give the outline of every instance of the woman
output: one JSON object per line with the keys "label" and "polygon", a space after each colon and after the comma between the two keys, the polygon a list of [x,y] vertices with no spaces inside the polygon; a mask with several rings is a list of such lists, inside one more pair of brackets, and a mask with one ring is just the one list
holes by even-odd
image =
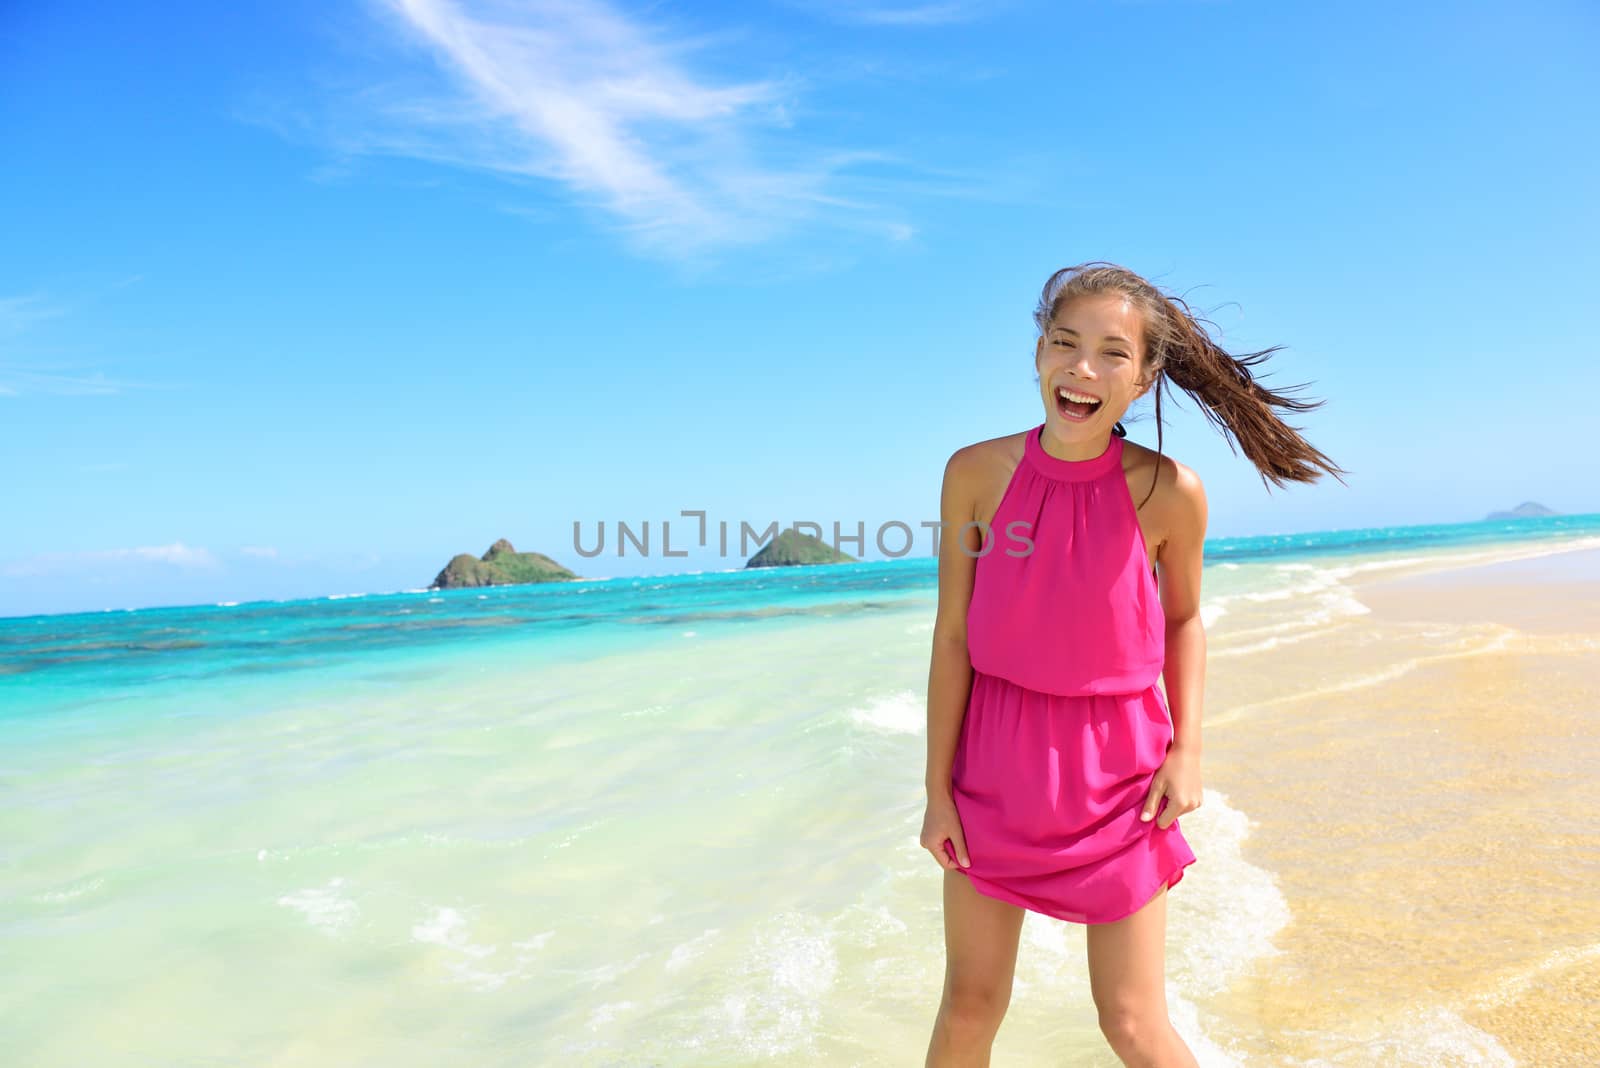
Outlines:
{"label": "woman", "polygon": [[[1030,430],[965,446],[950,457],[943,477],[937,611],[929,680],[927,806],[920,842],[944,868],[946,975],[926,1064],[984,1063],[1009,1002],[1024,910],[1086,925],[1091,987],[1103,1033],[1124,1064],[1192,1066],[1195,1058],[1169,1021],[1164,991],[1165,897],[1196,859],[1176,820],[1202,803],[1200,724],[1206,642],[1198,608],[1208,502],[1195,472],[1160,453],[1160,392],[1168,379],[1190,395],[1271,483],[1306,482],[1343,472],[1273,411],[1320,407],[1266,390],[1248,370],[1275,349],[1236,358],[1215,344],[1186,306],[1124,267],[1093,262],[1055,272],[1040,295],[1035,360],[1045,421]],[[1134,401],[1155,389],[1158,450],[1127,443],[1119,421]]]}

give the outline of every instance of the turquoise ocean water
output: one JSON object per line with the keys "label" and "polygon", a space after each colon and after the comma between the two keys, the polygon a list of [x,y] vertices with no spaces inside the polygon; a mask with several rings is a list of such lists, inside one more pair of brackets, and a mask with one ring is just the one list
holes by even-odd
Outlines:
{"label": "turquoise ocean water", "polygon": [[[339,1064],[919,1064],[939,998],[943,958],[939,867],[916,843],[923,810],[925,690],[936,587],[933,558],[885,562],[77,614],[0,619],[0,1063],[36,1065]],[[1215,672],[1230,649],[1261,644],[1260,606],[1282,603],[1264,640],[1303,636],[1361,607],[1348,588],[1352,577],[1600,544],[1600,515],[1215,540],[1207,544],[1204,608]],[[1168,971],[1173,1018],[1207,1065],[1235,1063],[1203,1013],[1204,997],[1269,948],[1283,906],[1270,876],[1239,858],[1248,818],[1209,790],[1206,804],[1182,822],[1200,860],[1173,896]],[[1083,964],[1082,929],[1030,916],[1006,1032],[1038,1036],[1037,1064],[1115,1064],[1098,1033]],[[1251,605],[1251,631],[1230,636],[1230,612]]]}

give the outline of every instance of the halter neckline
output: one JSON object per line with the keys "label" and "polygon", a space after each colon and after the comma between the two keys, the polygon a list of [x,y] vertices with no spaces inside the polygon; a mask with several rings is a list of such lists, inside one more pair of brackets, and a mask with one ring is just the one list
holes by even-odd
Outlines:
{"label": "halter neckline", "polygon": [[1066,481],[1080,481],[1099,477],[1120,464],[1123,442],[1123,437],[1112,434],[1105,450],[1098,457],[1082,460],[1065,460],[1051,455],[1044,450],[1040,437],[1046,424],[1040,424],[1028,433],[1025,448],[1025,456],[1039,472],[1049,477]]}

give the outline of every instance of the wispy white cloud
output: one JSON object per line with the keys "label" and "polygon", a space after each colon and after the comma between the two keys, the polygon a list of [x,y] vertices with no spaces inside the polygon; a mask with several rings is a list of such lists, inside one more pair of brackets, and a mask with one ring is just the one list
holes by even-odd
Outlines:
{"label": "wispy white cloud", "polygon": [[64,314],[64,308],[38,293],[20,296],[0,297],[0,340],[21,335],[38,323]]}
{"label": "wispy white cloud", "polygon": [[137,384],[107,378],[101,371],[86,375],[43,372],[10,362],[0,353],[0,396],[18,396],[24,393],[45,393],[63,395],[93,395],[116,394],[127,388],[135,388]]}
{"label": "wispy white cloud", "polygon": [[[0,397],[28,394],[85,395],[115,394],[130,389],[165,387],[108,377],[103,371],[85,369],[59,362],[46,362],[40,359],[41,347],[29,337],[41,324],[65,316],[68,308],[40,293],[19,296],[0,297]],[[140,275],[113,284],[118,288],[139,281]]]}
{"label": "wispy white cloud", "polygon": [[936,26],[967,22],[992,14],[999,0],[990,0],[986,3],[968,2],[952,2],[890,5],[883,4],[867,5],[831,0],[804,0],[798,5],[814,14],[849,23],[888,26]]}
{"label": "wispy white cloud", "polygon": [[209,550],[176,542],[168,545],[71,552],[47,552],[7,563],[0,572],[9,577],[28,577],[85,571],[130,564],[155,564],[190,570],[215,570],[220,564]]}
{"label": "wispy white cloud", "polygon": [[[695,260],[722,248],[763,243],[803,226],[832,226],[887,242],[907,240],[917,229],[904,212],[905,193],[921,180],[921,169],[892,151],[819,145],[798,129],[796,115],[808,78],[792,74],[729,80],[706,73],[710,48],[728,42],[584,0],[534,0],[513,4],[483,0],[368,0],[370,11],[431,62],[425,89],[398,69],[390,80],[329,97],[327,120],[291,115],[267,102],[243,117],[269,124],[290,136],[307,133],[331,143],[340,156],[318,177],[339,178],[362,155],[396,155],[555,183],[598,224],[618,233],[640,253],[672,260]],[[898,9],[895,17],[933,19],[934,7]],[[900,171],[895,195],[880,196],[890,167]],[[864,165],[878,170],[862,185],[851,171]],[[739,45],[737,30],[722,35]]]}

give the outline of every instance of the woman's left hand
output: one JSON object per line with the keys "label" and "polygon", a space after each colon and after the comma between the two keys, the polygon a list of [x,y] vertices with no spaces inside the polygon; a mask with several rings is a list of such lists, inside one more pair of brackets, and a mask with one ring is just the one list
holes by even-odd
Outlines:
{"label": "woman's left hand", "polygon": [[1165,830],[1179,817],[1199,807],[1202,801],[1202,789],[1199,753],[1174,744],[1169,749],[1165,760],[1154,776],[1141,816],[1141,821],[1148,821],[1154,817],[1163,796],[1168,800],[1157,821],[1157,828]]}

